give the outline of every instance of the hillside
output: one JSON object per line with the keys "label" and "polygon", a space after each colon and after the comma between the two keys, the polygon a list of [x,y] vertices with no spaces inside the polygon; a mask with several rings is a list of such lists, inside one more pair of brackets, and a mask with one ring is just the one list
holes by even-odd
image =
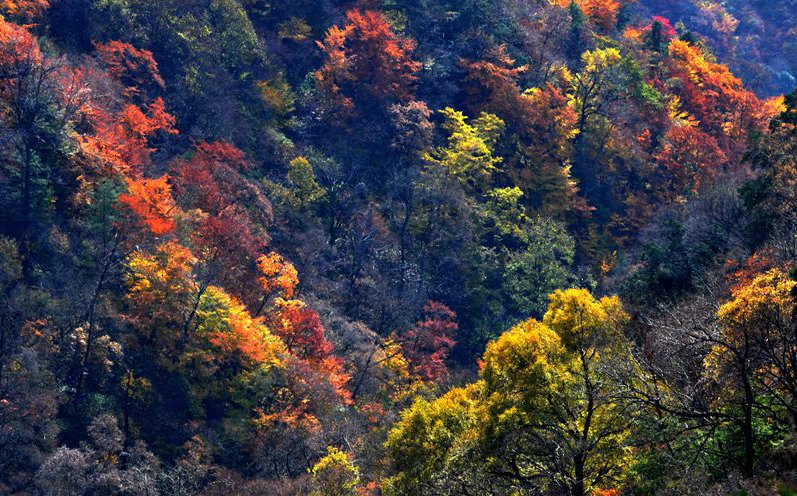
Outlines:
{"label": "hillside", "polygon": [[305,495],[791,495],[797,492],[797,268],[797,18],[791,1],[465,0],[0,0],[0,496]]}
{"label": "hillside", "polygon": [[641,14],[651,15],[658,14],[668,18],[674,23],[680,22],[697,36],[705,40],[719,59],[728,64],[732,71],[741,77],[747,86],[762,95],[775,95],[791,92],[797,83],[797,31],[795,27],[795,14],[797,10],[797,3],[789,0],[775,1],[762,1],[734,0],[725,2],[703,1],[666,1],[646,0],[637,5]]}

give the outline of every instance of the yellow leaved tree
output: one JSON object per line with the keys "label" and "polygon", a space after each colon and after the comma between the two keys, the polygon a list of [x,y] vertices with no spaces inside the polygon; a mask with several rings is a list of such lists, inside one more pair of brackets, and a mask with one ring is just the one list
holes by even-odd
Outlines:
{"label": "yellow leaved tree", "polygon": [[617,297],[597,299],[584,289],[571,289],[552,293],[548,310],[542,322],[531,319],[519,324],[488,345],[483,358],[480,380],[463,388],[455,388],[436,400],[419,400],[405,412],[390,434],[386,445],[396,474],[387,480],[385,486],[389,494],[422,494],[439,489],[477,494],[495,487],[581,496],[600,488],[612,487],[621,480],[630,460],[628,406],[621,401],[611,374],[621,360],[627,362],[629,350],[622,331],[628,318]]}

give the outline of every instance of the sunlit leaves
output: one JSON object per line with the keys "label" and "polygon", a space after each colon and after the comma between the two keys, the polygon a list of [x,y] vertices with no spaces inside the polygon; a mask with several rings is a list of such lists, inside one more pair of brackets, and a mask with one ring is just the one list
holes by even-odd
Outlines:
{"label": "sunlit leaves", "polygon": [[484,186],[503,158],[494,155],[494,148],[504,128],[504,121],[492,114],[484,113],[469,123],[468,118],[463,113],[449,108],[440,111],[446,122],[441,126],[449,133],[447,147],[441,147],[426,155],[426,159],[433,164],[439,165],[464,184],[473,188]]}
{"label": "sunlit leaves", "polygon": [[196,260],[189,250],[179,244],[170,241],[159,246],[154,255],[150,255],[140,250],[133,252],[128,259],[128,267],[130,271],[128,278],[129,294],[136,304],[149,308],[153,305],[166,301],[170,298],[195,291],[195,285],[191,277],[191,271]]}
{"label": "sunlit leaves", "polygon": [[254,318],[242,303],[219,288],[211,285],[201,297],[197,311],[197,334],[205,339],[217,349],[221,360],[235,360],[248,365],[261,365],[276,366],[280,364],[279,354],[283,348],[282,341],[267,328],[262,317]]}
{"label": "sunlit leaves", "polygon": [[156,132],[161,131],[176,135],[175,120],[165,109],[165,102],[160,98],[156,98],[144,111],[136,105],[128,104],[118,113],[114,113],[100,107],[92,106],[84,110],[94,129],[94,133],[81,136],[79,140],[84,153],[98,161],[102,165],[106,165],[114,173],[136,177],[142,175],[146,167],[150,165],[151,155],[154,151],[149,145],[148,141]]}
{"label": "sunlit leaves", "polygon": [[176,225],[174,221],[175,213],[175,204],[171,194],[171,188],[168,174],[159,178],[147,179],[127,179],[128,193],[119,195],[119,201],[135,213],[140,220],[150,231],[154,236],[162,236],[171,232],[175,229]]}
{"label": "sunlit leaves", "polygon": [[298,272],[292,264],[284,259],[281,255],[272,252],[267,255],[263,255],[257,259],[257,264],[260,274],[258,280],[263,290],[267,295],[287,299],[292,299],[296,288],[299,282],[298,277]]}
{"label": "sunlit leaves", "polygon": [[415,74],[420,68],[420,64],[411,58],[416,44],[411,40],[394,33],[391,27],[379,12],[352,10],[346,14],[347,23],[342,27],[334,26],[328,30],[324,40],[317,44],[326,56],[325,64],[315,74],[319,87],[328,94],[337,99],[340,106],[346,109],[354,108],[356,101],[365,94],[373,98],[404,101],[411,99],[417,78]]}
{"label": "sunlit leaves", "polygon": [[627,465],[629,453],[625,446],[628,434],[622,408],[611,399],[613,391],[599,363],[622,357],[623,344],[622,329],[627,318],[616,297],[597,300],[587,290],[572,289],[552,293],[550,306],[543,322],[530,319],[514,327],[489,344],[483,356],[480,380],[465,388],[455,388],[437,400],[419,400],[405,412],[388,437],[387,447],[398,472],[389,482],[389,488],[400,494],[419,494],[417,487],[445,488],[462,486],[467,493],[484,485],[514,489],[531,487],[541,492],[563,491],[570,494],[588,494],[592,489],[616,482]]}
{"label": "sunlit leaves", "polygon": [[327,454],[316,463],[310,471],[313,478],[313,489],[310,496],[353,496],[360,479],[359,469],[352,461],[350,455],[334,447],[327,447]]}

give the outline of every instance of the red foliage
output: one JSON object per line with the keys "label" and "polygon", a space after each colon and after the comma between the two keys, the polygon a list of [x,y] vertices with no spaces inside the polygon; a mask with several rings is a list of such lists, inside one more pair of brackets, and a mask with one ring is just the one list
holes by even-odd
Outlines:
{"label": "red foliage", "polygon": [[350,379],[349,375],[345,371],[341,359],[333,355],[333,344],[327,340],[325,330],[318,314],[314,311],[304,306],[303,302],[295,300],[281,304],[269,318],[274,333],[281,337],[289,352],[295,357],[305,362],[319,373],[323,374],[325,380],[335,388],[337,395],[348,402],[351,398],[351,394],[346,387]]}
{"label": "red foliage", "polygon": [[111,41],[105,44],[95,43],[96,48],[99,58],[107,68],[109,74],[125,85],[124,95],[128,97],[139,94],[142,88],[146,88],[154,86],[161,89],[165,89],[165,84],[159,72],[157,63],[150,51],[138,49],[127,43],[116,41]]}
{"label": "red foliage", "polygon": [[221,262],[226,273],[218,274],[222,279],[240,277],[249,277],[250,273],[249,260],[254,259],[266,244],[266,240],[261,237],[245,216],[231,210],[224,213],[220,216],[207,216],[200,220],[191,237],[192,241],[196,244],[205,261]]}
{"label": "red foliage", "polygon": [[661,25],[661,29],[662,41],[668,42],[679,35],[676,30],[672,25],[669,19],[659,16],[653,16],[652,23],[645,27],[641,30],[643,35],[646,35],[652,31],[653,24],[657,22]]}
{"label": "red foliage", "polygon": [[[187,209],[198,209],[206,227],[213,227],[216,222],[223,222],[229,224],[238,224],[238,228],[230,226],[226,229],[229,234],[237,233],[239,243],[245,246],[252,246],[258,249],[267,243],[268,238],[261,229],[271,221],[271,205],[257,184],[251,182],[241,174],[249,167],[243,153],[231,144],[225,142],[203,143],[195,145],[194,153],[186,158],[175,161],[171,167],[174,176],[175,192],[179,202]],[[220,235],[222,230],[216,229]]]}
{"label": "red foliage", "polygon": [[145,114],[138,106],[127,104],[117,115],[99,107],[86,108],[86,114],[93,126],[95,133],[80,137],[83,151],[88,155],[110,166],[111,170],[119,174],[137,177],[143,175],[144,170],[150,163],[150,156],[155,150],[148,147],[148,140],[157,130],[173,134],[179,133],[174,127],[175,119],[165,109],[164,101],[160,97],[149,105]]}
{"label": "red foliage", "polygon": [[664,141],[655,158],[664,169],[666,182],[671,192],[677,195],[698,191],[702,185],[711,180],[727,163],[727,158],[713,137],[701,131],[694,126],[673,126],[666,134]]}
{"label": "red foliage", "polygon": [[418,375],[427,380],[436,380],[448,375],[448,369],[445,363],[449,353],[455,344],[453,335],[458,329],[455,312],[439,302],[429,301],[424,307],[425,319],[416,323],[415,327],[407,332],[403,349],[410,364],[411,372]]}
{"label": "red foliage", "polygon": [[168,174],[159,178],[151,179],[127,179],[128,193],[119,195],[119,202],[130,208],[155,236],[161,236],[169,233],[174,230],[176,226],[173,217],[175,205],[171,195],[171,189]]}
{"label": "red foliage", "polygon": [[[231,144],[223,142],[197,144],[191,156],[176,160],[171,166],[174,179],[175,195],[179,203],[196,221],[196,227],[191,238],[198,247],[204,261],[217,265],[214,270],[223,285],[228,284],[241,290],[235,293],[242,297],[255,289],[256,276],[254,260],[267,244],[269,239],[264,227],[271,221],[271,206],[259,186],[242,175],[248,166],[243,153]],[[250,287],[241,281],[251,281]]]}
{"label": "red foliage", "polygon": [[271,218],[271,206],[258,186],[250,182],[241,174],[247,170],[248,164],[243,153],[233,145],[226,142],[203,142],[195,145],[193,154],[186,158],[175,161],[171,166],[175,177],[175,189],[179,200],[191,208],[197,208],[208,214],[217,216],[230,209],[247,210],[251,213],[253,222],[263,224],[268,223]]}
{"label": "red foliage", "polygon": [[282,312],[280,318],[282,325],[275,328],[275,333],[280,336],[288,349],[294,355],[303,359],[309,359],[320,360],[327,357],[332,351],[332,344],[326,339],[324,327],[317,313],[306,307],[290,306]]}
{"label": "red foliage", "polygon": [[38,17],[40,14],[50,6],[50,0],[0,0],[0,14],[8,15],[27,20]]}
{"label": "red foliage", "polygon": [[355,100],[366,94],[380,100],[387,99],[405,101],[412,99],[417,78],[414,74],[422,65],[410,58],[415,48],[414,41],[395,34],[390,25],[379,12],[352,10],[347,13],[347,23],[342,27],[335,26],[329,29],[323,41],[317,43],[326,56],[326,62],[315,74],[319,87],[328,94],[337,99],[339,105],[347,109],[353,108]]}

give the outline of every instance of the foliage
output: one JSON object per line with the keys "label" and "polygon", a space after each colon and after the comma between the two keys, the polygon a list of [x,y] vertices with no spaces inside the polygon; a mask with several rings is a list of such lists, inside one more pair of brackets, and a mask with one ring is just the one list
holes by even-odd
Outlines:
{"label": "foliage", "polygon": [[0,454],[0,493],[12,495],[421,494],[571,495],[776,493],[791,486],[797,421],[795,231],[797,227],[797,93],[778,97],[794,85],[794,7],[788,2],[689,0],[314,1],[212,0],[0,0]]}
{"label": "foliage", "polygon": [[449,134],[447,147],[438,149],[426,155],[426,160],[443,168],[464,184],[472,188],[483,188],[503,158],[493,155],[493,150],[504,128],[504,122],[493,114],[482,114],[470,124],[464,114],[451,108],[447,108],[440,111],[445,120],[442,126]]}
{"label": "foliage", "polygon": [[328,447],[326,456],[313,466],[311,473],[314,480],[313,484],[315,488],[311,494],[316,495],[343,496],[356,494],[355,489],[359,482],[359,468],[351,462],[348,454],[333,447]]}

